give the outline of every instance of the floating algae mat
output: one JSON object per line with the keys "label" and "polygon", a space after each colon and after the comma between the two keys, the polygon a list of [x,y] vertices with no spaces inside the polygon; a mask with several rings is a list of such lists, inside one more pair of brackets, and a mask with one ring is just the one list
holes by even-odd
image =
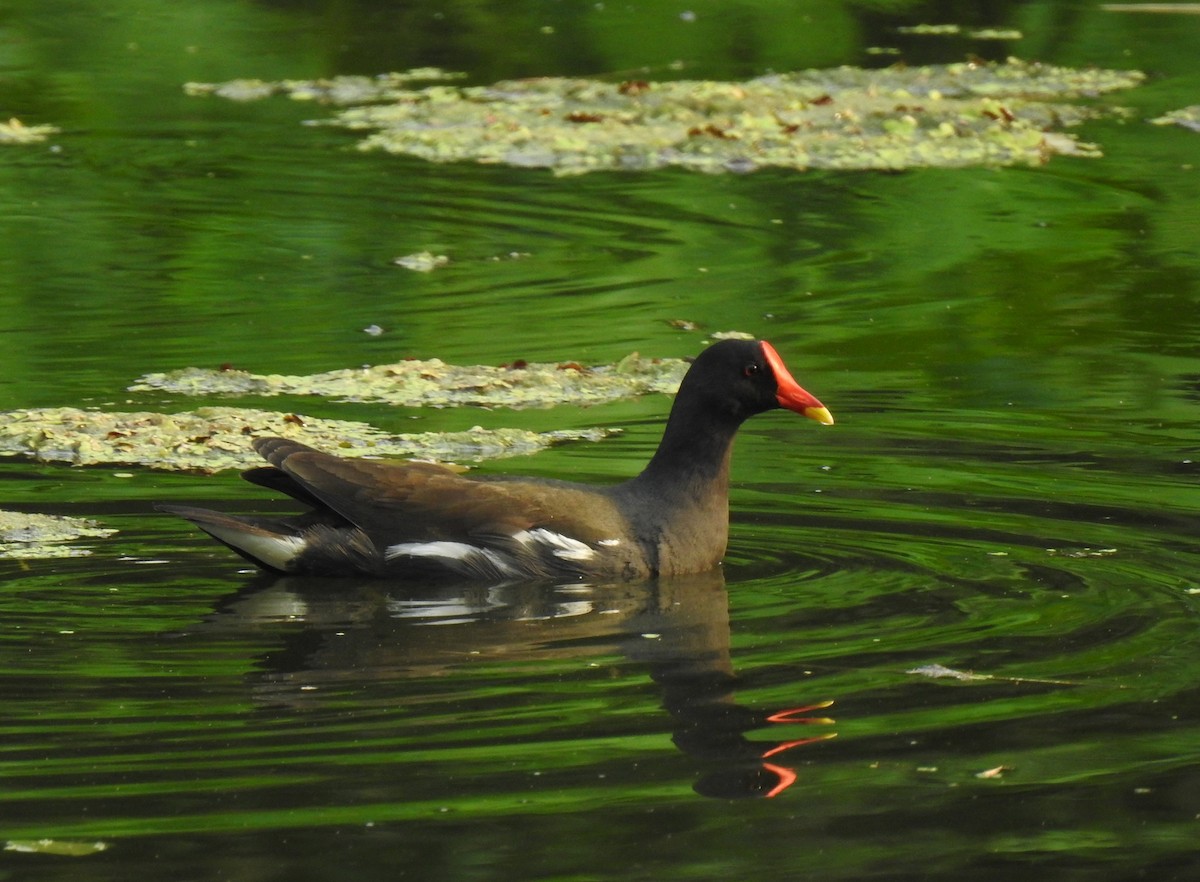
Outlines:
{"label": "floating algae mat", "polygon": [[1158,125],[1176,125],[1193,131],[1200,132],[1200,105],[1193,105],[1169,112],[1150,121]]}
{"label": "floating algae mat", "polygon": [[162,469],[193,469],[209,472],[263,464],[251,447],[251,439],[262,436],[285,436],[343,456],[394,456],[446,461],[476,461],[534,453],[553,444],[577,440],[599,440],[612,433],[610,429],[566,430],[539,433],[525,430],[474,428],[465,432],[390,434],[362,422],[323,419],[243,408],[213,407],[173,415],[151,412],[107,412],[69,408],[41,408],[0,413],[0,455],[22,455],[49,462],[64,462],[76,465],[127,464]]}
{"label": "floating algae mat", "polygon": [[1003,63],[976,63],[869,70],[846,67],[766,76],[742,82],[632,80],[619,83],[573,78],[540,78],[502,82],[487,86],[457,86],[442,81],[418,90],[410,87],[418,75],[444,81],[452,76],[440,71],[272,83],[245,80],[219,84],[186,84],[188,93],[248,100],[279,94],[344,106],[327,124],[368,133],[358,146],[444,162],[461,161],[547,168],[564,175],[603,170],[646,170],[674,166],[705,172],[746,172],[765,167],[841,169],[888,169],[1039,164],[1056,154],[1097,156],[1100,149],[1060,130],[1088,119],[1122,112],[1089,99],[1138,85],[1145,77],[1141,72],[1066,68],[1011,59]]}
{"label": "floating algae mat", "polygon": [[305,376],[263,375],[242,371],[192,368],[166,373],[154,373],[141,376],[129,391],[160,391],[188,395],[220,394],[238,396],[314,395],[354,402],[379,402],[402,406],[461,406],[546,407],[563,404],[594,404],[654,392],[675,393],[688,365],[682,359],[652,359],[633,354],[613,365],[586,367],[577,363],[529,363],[521,361],[505,366],[456,366],[435,359],[403,361],[399,363],[337,370]]}
{"label": "floating algae mat", "polygon": [[[0,414],[0,455],[23,455],[43,461],[83,465],[122,464],[164,469],[192,469],[212,472],[261,464],[250,443],[253,437],[280,435],[346,456],[394,456],[444,461],[474,461],[530,454],[556,443],[579,440],[598,441],[615,432],[604,428],[539,432],[507,428],[444,432],[392,434],[364,423],[237,407],[206,407],[183,413],[111,412],[64,407],[18,410]],[[502,366],[455,366],[434,358],[297,376],[194,368],[144,375],[129,389],[186,395],[262,396],[295,395],[321,396],[344,401],[435,407],[468,405],[518,407],[598,403],[652,392],[675,393],[688,365],[683,359],[644,359],[635,353],[614,364],[588,368],[577,363],[529,363],[521,361]]]}
{"label": "floating algae mat", "polygon": [[82,538],[101,538],[113,535],[117,530],[103,527],[93,520],[33,513],[0,511],[0,559],[39,559],[86,556],[91,552],[84,547],[68,544]]}

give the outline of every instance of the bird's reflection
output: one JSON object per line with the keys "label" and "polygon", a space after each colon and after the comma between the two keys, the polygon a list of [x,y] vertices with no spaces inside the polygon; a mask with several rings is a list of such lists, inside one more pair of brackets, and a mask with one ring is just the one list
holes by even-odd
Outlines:
{"label": "bird's reflection", "polygon": [[[773,797],[797,780],[786,752],[831,737],[830,720],[819,713],[833,703],[828,701],[759,712],[735,703],[736,680],[731,659],[728,597],[722,572],[638,584],[584,585],[507,584],[487,586],[433,585],[399,591],[383,582],[265,577],[219,603],[205,627],[237,630],[291,622],[278,649],[261,660],[253,688],[259,702],[302,709],[320,702],[324,685],[363,676],[416,678],[445,675],[465,661],[491,657],[510,661],[618,653],[644,667],[661,690],[663,708],[670,714],[674,744],[700,765],[694,790],[702,795],[722,798]],[[783,741],[753,740],[746,733],[777,724],[820,726],[815,735]]]}

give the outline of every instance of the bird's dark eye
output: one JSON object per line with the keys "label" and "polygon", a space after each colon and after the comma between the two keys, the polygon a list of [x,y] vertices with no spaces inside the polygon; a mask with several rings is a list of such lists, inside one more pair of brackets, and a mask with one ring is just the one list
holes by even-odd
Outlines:
{"label": "bird's dark eye", "polygon": [[745,366],[743,370],[744,377],[750,378],[756,376],[760,371],[760,365],[752,363]]}

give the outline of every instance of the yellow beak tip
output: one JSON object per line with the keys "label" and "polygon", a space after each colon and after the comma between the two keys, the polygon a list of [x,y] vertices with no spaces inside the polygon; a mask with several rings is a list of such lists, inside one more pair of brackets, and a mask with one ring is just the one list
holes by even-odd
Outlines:
{"label": "yellow beak tip", "polygon": [[830,412],[825,406],[819,407],[808,407],[803,410],[803,415],[824,425],[833,425],[835,421]]}

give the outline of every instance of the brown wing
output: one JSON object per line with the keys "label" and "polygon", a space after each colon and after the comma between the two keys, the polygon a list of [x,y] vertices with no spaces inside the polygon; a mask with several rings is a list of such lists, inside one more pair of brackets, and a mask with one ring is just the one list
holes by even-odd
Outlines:
{"label": "brown wing", "polygon": [[438,539],[477,539],[489,536],[506,536],[541,525],[588,543],[619,534],[620,520],[615,508],[605,496],[567,485],[516,481],[483,481],[466,478],[440,466],[424,463],[395,463],[335,457],[287,439],[261,439],[253,446],[273,465],[296,481],[304,490],[384,544],[405,540]]}
{"label": "brown wing", "polygon": [[[473,577],[510,577],[514,572],[540,578],[574,577],[596,573],[616,574],[624,578],[650,574],[655,568],[614,496],[603,490],[567,482],[514,479],[474,480],[439,466],[421,463],[396,464],[331,456],[280,438],[255,442],[255,448],[301,492],[292,495],[317,501],[320,510],[330,511],[358,526],[365,541],[388,561],[410,555],[448,558],[440,563]],[[406,544],[427,542],[429,548],[405,550]],[[478,553],[469,553],[451,543],[473,546]]]}

